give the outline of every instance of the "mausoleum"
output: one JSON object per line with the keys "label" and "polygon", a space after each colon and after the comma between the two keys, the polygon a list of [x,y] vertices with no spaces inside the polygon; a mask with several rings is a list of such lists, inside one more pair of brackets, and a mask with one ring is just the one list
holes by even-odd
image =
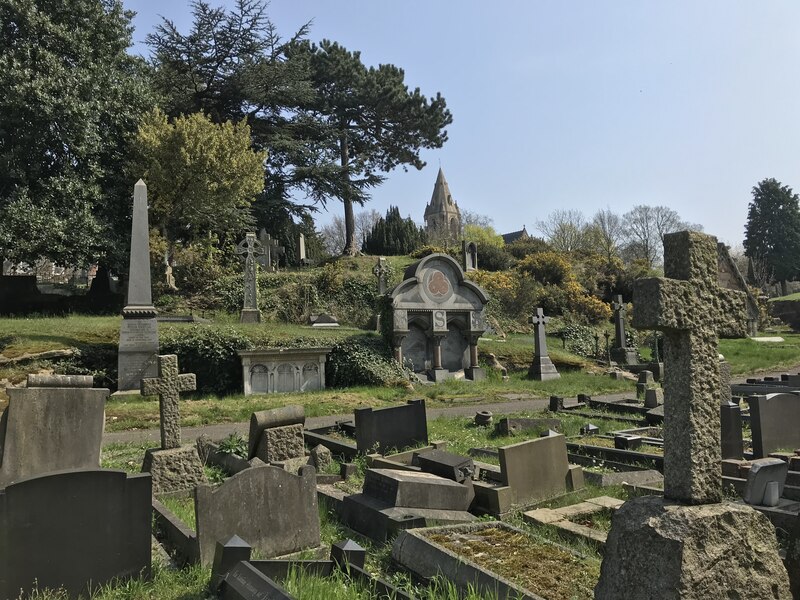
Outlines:
{"label": "mausoleum", "polygon": [[465,278],[464,272],[456,260],[446,254],[431,254],[406,269],[403,281],[391,292],[392,338],[395,359],[420,374],[425,373],[431,380],[440,381],[463,369],[466,378],[481,379],[485,373],[478,366],[477,342],[485,330],[485,307],[489,298],[483,289]]}

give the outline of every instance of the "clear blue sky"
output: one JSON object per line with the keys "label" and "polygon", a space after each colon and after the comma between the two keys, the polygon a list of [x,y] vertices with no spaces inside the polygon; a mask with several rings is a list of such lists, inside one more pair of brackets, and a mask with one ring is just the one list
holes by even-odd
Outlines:
{"label": "clear blue sky", "polygon": [[[412,0],[392,1],[272,0],[267,13],[286,37],[305,22],[313,19],[310,40],[333,39],[351,50],[360,50],[365,64],[393,63],[405,70],[407,84],[430,96],[441,91],[454,117],[445,147],[422,155],[428,164],[422,171],[393,171],[368,206],[383,213],[391,203],[420,223],[441,164],[459,207],[491,217],[499,233],[527,227],[529,232],[554,209],[580,209],[589,219],[597,209],[608,207],[622,214],[636,204],[669,205],[688,221],[702,224],[707,232],[732,245],[741,243],[751,189],[762,178],[774,177],[800,191],[800,3],[789,1],[562,1]],[[123,0],[126,7],[137,12],[134,51],[147,54],[144,37],[164,15],[186,32],[191,21],[188,1]],[[341,204],[333,200],[327,210],[340,212]],[[210,0],[212,7],[233,4],[222,0]],[[322,213],[317,223],[330,221],[330,214]]]}

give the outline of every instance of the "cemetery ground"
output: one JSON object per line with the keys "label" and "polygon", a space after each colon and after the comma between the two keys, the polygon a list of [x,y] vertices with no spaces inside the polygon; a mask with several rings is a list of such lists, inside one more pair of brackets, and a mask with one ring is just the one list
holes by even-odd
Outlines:
{"label": "cemetery ground", "polygon": [[[561,339],[550,338],[551,356],[562,372],[562,379],[535,383],[524,378],[524,371],[532,356],[532,336],[511,334],[504,340],[490,338],[480,343],[482,363],[490,351],[510,370],[508,381],[493,372],[485,382],[449,381],[433,386],[365,386],[349,388],[331,388],[312,393],[246,396],[199,393],[181,398],[181,426],[244,422],[252,412],[292,404],[304,404],[307,417],[350,413],[358,406],[382,407],[403,404],[407,399],[425,398],[429,409],[457,406],[476,407],[489,402],[513,402],[515,398],[557,395],[573,399],[579,393],[593,395],[633,391],[633,382],[609,378],[602,369],[561,349]],[[563,550],[537,545],[517,554],[502,552],[503,544],[509,542],[501,530],[464,550],[476,563],[494,555],[509,556],[502,564],[494,563],[490,567],[500,574],[523,581],[527,588],[547,590],[549,598],[591,598],[600,572],[603,547],[588,540],[567,535],[554,526],[530,524],[517,509],[502,520],[537,538],[557,543]],[[28,373],[46,371],[62,356],[36,357],[44,352],[69,353],[75,348],[101,355],[108,347],[114,355],[120,323],[119,317],[73,317],[61,318],[0,319],[0,378],[16,384]],[[93,597],[99,599],[177,599],[188,600],[212,598],[207,588],[211,570],[198,566],[174,569],[155,558],[152,580],[134,580],[104,589]],[[374,542],[342,526],[325,504],[320,505],[321,536],[325,546],[350,537],[367,549],[367,570],[388,580],[424,600],[459,598],[455,587],[441,579],[426,587],[413,583],[409,575],[393,566],[391,555],[392,539],[385,543]],[[720,350],[731,364],[734,375],[781,370],[800,364],[800,336],[779,330],[783,343],[763,344],[747,339],[721,341]],[[447,441],[449,451],[464,454],[471,448],[495,448],[540,436],[539,430],[510,436],[497,435],[492,427],[476,427],[469,417],[435,418],[429,421],[429,439]],[[258,338],[268,331],[270,343],[296,343],[306,337],[334,342],[353,335],[375,335],[354,329],[313,330],[309,327],[281,325],[239,325],[227,316],[199,327],[229,329]],[[106,432],[154,428],[158,426],[158,400],[134,396],[113,397],[106,405]],[[322,579],[297,571],[283,583],[290,592],[301,598],[370,598],[370,593],[340,576]],[[101,466],[139,473],[144,451],[153,446],[150,441],[108,444],[103,449]],[[620,486],[598,487],[589,483],[581,490],[524,508],[558,508],[602,495],[627,501],[629,493]],[[588,419],[575,415],[555,413],[567,438],[576,435]],[[194,504],[174,498],[165,502],[187,525],[194,522]],[[583,519],[580,524],[607,533],[611,522],[609,510]],[[364,482],[365,460],[359,457],[357,475],[342,484],[350,493],[359,490]],[[631,426],[609,418],[597,421],[601,434]],[[163,323],[160,327],[162,336],[198,325]],[[228,475],[219,468],[205,467],[211,483],[223,481]],[[43,592],[31,597],[46,599],[61,598],[57,593]],[[231,452],[242,443],[232,436],[227,445]],[[527,412],[515,415],[529,418],[554,415]],[[497,464],[495,456],[481,456],[483,462]],[[338,472],[340,464],[335,461],[326,471]],[[568,568],[568,575],[562,577],[556,567]],[[472,593],[472,600],[492,597]],[[445,546],[453,540],[436,539]],[[311,550],[301,555],[311,559]]]}

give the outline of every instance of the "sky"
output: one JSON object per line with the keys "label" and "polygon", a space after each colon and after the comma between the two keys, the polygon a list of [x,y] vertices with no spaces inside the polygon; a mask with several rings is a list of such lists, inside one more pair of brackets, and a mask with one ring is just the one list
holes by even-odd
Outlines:
{"label": "sky", "polygon": [[[330,39],[360,53],[366,65],[393,64],[404,69],[407,85],[431,97],[441,91],[454,118],[443,148],[423,151],[426,168],[391,171],[366,206],[384,213],[392,204],[421,224],[440,165],[459,208],[490,217],[499,234],[526,228],[530,234],[554,210],[580,210],[589,220],[597,210],[608,208],[622,214],[639,204],[670,206],[686,221],[701,224],[706,232],[733,246],[741,244],[753,185],[770,176],[800,191],[800,109],[800,3],[791,1],[689,0],[662,2],[635,0],[572,1],[506,0],[425,0],[271,0],[267,14],[286,38],[311,20],[310,40]],[[185,32],[191,27],[191,7],[185,0],[122,0],[126,8],[136,11],[133,52],[149,55],[143,38],[165,16]],[[341,212],[342,204],[334,199],[316,219],[319,227]],[[232,0],[208,0],[212,6],[233,6]]]}

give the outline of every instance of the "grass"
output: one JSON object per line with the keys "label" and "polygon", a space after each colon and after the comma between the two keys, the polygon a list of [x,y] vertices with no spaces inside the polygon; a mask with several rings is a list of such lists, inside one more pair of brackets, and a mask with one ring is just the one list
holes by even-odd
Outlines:
{"label": "grass", "polygon": [[168,509],[186,525],[194,531],[196,527],[196,518],[194,500],[190,495],[183,497],[164,497],[159,499],[163,505]]}
{"label": "grass", "polygon": [[742,375],[781,370],[800,365],[800,335],[782,330],[779,334],[786,341],[778,343],[768,343],[756,342],[750,339],[720,340],[719,351],[731,365],[731,370],[734,375]]}

